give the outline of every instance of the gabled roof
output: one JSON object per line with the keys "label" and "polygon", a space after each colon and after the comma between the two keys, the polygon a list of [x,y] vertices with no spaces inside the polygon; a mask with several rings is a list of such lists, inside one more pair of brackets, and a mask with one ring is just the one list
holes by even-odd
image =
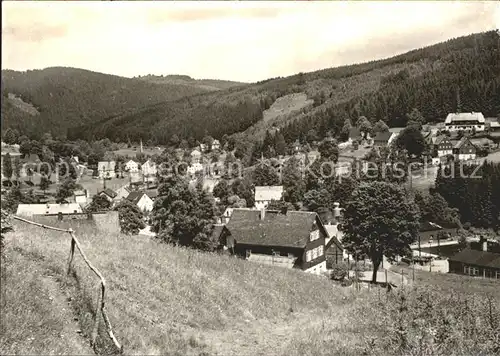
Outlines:
{"label": "gabled roof", "polygon": [[[316,213],[312,212],[289,211],[285,214],[269,210],[265,212],[265,218],[261,220],[260,210],[252,209],[234,208],[231,218],[226,226],[237,243],[242,244],[304,248],[310,236],[311,231],[319,227],[326,233]],[[319,222],[322,226],[317,226]]]}
{"label": "gabled roof", "polygon": [[130,192],[126,199],[130,201],[134,204],[137,204],[145,194],[149,199],[151,199],[145,192],[141,191],[132,191],[134,192]]}
{"label": "gabled roof", "polygon": [[449,258],[449,261],[453,261],[473,265],[495,268],[500,268],[500,254],[491,252],[483,251],[468,249],[464,249],[452,257]]}
{"label": "gabled roof", "polygon": [[466,136],[465,136],[460,139],[460,140],[455,143],[453,148],[458,149],[459,149],[465,145],[466,143],[470,143],[468,144],[473,145],[470,141],[468,137]]}
{"label": "gabled roof", "polygon": [[283,186],[256,186],[255,189],[255,201],[263,201],[280,200],[282,199],[283,191]]}
{"label": "gabled roof", "polygon": [[191,153],[191,156],[196,156],[201,155],[201,152],[195,149],[195,151],[194,149]]}
{"label": "gabled roof", "polygon": [[343,232],[338,229],[338,224],[328,224],[324,226],[328,236],[325,242],[325,248],[327,249],[333,244],[337,245],[337,247],[342,248],[341,242],[344,235]]}
{"label": "gabled roof", "polygon": [[114,191],[108,188],[103,190],[98,193],[100,195],[102,193],[106,194],[107,195],[112,198],[115,198],[117,195],[118,194]]}
{"label": "gabled roof", "polygon": [[374,139],[374,141],[379,142],[388,142],[391,137],[392,137],[393,133],[391,132],[379,132]]}
{"label": "gabled roof", "polygon": [[155,189],[150,189],[145,191],[145,194],[148,195],[149,198],[154,199],[158,196],[158,191]]}

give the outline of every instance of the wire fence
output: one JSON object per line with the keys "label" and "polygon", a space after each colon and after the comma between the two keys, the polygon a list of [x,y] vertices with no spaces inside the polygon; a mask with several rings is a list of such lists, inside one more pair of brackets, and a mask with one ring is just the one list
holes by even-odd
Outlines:
{"label": "wire fence", "polygon": [[76,247],[88,268],[99,278],[100,291],[95,309],[91,339],[91,345],[96,352],[96,343],[98,334],[99,322],[99,313],[101,313],[106,329],[107,334],[114,345],[121,354],[123,354],[123,346],[119,343],[114,334],[108,315],[107,315],[105,302],[106,298],[106,282],[104,278],[97,268],[94,267],[85,254],[72,228],[67,229],[63,229],[46,225],[32,221],[16,216],[12,216],[13,219],[32,225],[40,227],[45,229],[67,233],[71,236],[70,254],[69,255],[67,270],[67,275],[70,275]]}

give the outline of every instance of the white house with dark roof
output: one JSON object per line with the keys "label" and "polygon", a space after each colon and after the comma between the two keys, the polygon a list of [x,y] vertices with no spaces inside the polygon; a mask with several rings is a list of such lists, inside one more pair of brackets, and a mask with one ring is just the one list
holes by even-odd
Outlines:
{"label": "white house with dark roof", "polygon": [[200,163],[201,157],[201,153],[200,151],[195,149],[195,150],[192,151],[190,155],[191,157],[191,163],[193,164]]}
{"label": "white house with dark roof", "polygon": [[135,205],[137,205],[141,211],[145,212],[149,212],[153,210],[154,203],[152,199],[145,192],[141,191],[133,191],[125,198]]}
{"label": "white house with dark roof", "polygon": [[[326,272],[325,243],[328,234],[316,212],[289,211],[281,212],[262,209],[260,210],[255,209],[235,208],[229,221],[225,226],[228,234],[222,242],[237,255],[244,257],[249,261],[287,268],[296,268],[308,273],[319,274]],[[335,237],[332,241],[341,247]]]}
{"label": "white house with dark roof", "polygon": [[126,162],[124,167],[127,172],[135,173],[139,172],[139,164],[133,160],[128,160],[130,161]]}
{"label": "white house with dark roof", "polygon": [[213,150],[217,150],[220,149],[220,141],[216,139],[214,139],[211,145],[211,149]]}
{"label": "white house with dark roof", "polygon": [[269,204],[272,200],[282,200],[284,191],[283,186],[256,186],[255,189],[254,202],[255,200],[255,209],[266,209]]}
{"label": "white house with dark roof", "polygon": [[471,112],[469,113],[452,113],[448,114],[445,120],[445,129],[450,132],[453,131],[474,130],[478,132],[485,130],[485,119],[482,113],[478,112]]}
{"label": "white house with dark roof", "polygon": [[116,167],[116,162],[114,161],[102,161],[98,162],[98,174],[99,178],[112,178],[116,177],[115,169]]}

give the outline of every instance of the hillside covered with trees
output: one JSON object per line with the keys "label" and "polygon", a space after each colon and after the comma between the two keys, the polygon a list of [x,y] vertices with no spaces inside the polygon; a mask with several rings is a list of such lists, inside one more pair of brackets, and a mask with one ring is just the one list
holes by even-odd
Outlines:
{"label": "hillside covered with trees", "polygon": [[[141,82],[132,90],[126,86],[123,90],[134,98],[109,94],[98,85],[93,86],[91,76],[84,78],[89,95],[85,94],[83,104],[59,106],[62,110],[39,108],[48,128],[63,130],[68,127],[68,137],[72,139],[108,139],[124,142],[141,139],[159,144],[169,144],[174,135],[181,139],[201,139],[208,135],[217,138],[234,134],[237,140],[244,136],[252,141],[264,139],[266,132],[273,127],[280,127],[287,144],[296,140],[307,141],[307,137],[319,140],[329,133],[332,137],[339,137],[347,118],[353,122],[363,115],[373,124],[381,120],[392,127],[406,125],[407,115],[415,108],[421,112],[426,122],[443,121],[447,113],[455,111],[481,111],[486,116],[497,116],[500,112],[500,68],[499,37],[497,32],[491,31],[454,39],[387,59],[299,74],[284,78],[275,78],[249,85],[238,86],[187,97],[179,89],[177,101],[172,94],[168,101],[150,93],[148,80],[137,79],[134,83]],[[263,122],[263,114],[277,98],[294,93],[304,93],[315,102],[310,107]],[[10,80],[5,83],[5,87],[15,87],[35,104],[36,89],[21,81]],[[50,94],[61,97],[58,103],[75,96],[54,90],[49,89],[39,93],[49,102]],[[107,102],[112,108],[85,110],[94,99],[98,103]],[[44,78],[49,84],[54,81],[47,71]],[[82,125],[74,127],[66,123],[71,121]],[[144,102],[152,103],[145,107]]]}
{"label": "hillside covered with trees", "polygon": [[[85,124],[92,124],[97,120],[117,115],[132,109],[136,110],[140,108],[166,101],[178,99],[182,97],[207,92],[208,90],[196,85],[173,83],[154,83],[143,80],[134,79],[99,73],[81,69],[61,67],[52,67],[41,70],[30,70],[23,72],[8,70],[2,70],[2,127],[15,128],[31,136],[39,132],[50,132],[57,136],[66,134],[67,129]],[[8,94],[14,95],[24,102],[31,104],[39,111],[39,115],[31,116],[16,107]]]}

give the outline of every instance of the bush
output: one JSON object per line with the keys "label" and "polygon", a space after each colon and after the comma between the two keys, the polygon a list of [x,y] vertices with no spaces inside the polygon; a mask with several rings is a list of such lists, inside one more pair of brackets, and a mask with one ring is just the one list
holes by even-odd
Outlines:
{"label": "bush", "polygon": [[348,273],[348,269],[347,264],[343,263],[341,264],[336,264],[332,265],[332,270],[330,276],[331,280],[341,281],[345,279],[347,277]]}

